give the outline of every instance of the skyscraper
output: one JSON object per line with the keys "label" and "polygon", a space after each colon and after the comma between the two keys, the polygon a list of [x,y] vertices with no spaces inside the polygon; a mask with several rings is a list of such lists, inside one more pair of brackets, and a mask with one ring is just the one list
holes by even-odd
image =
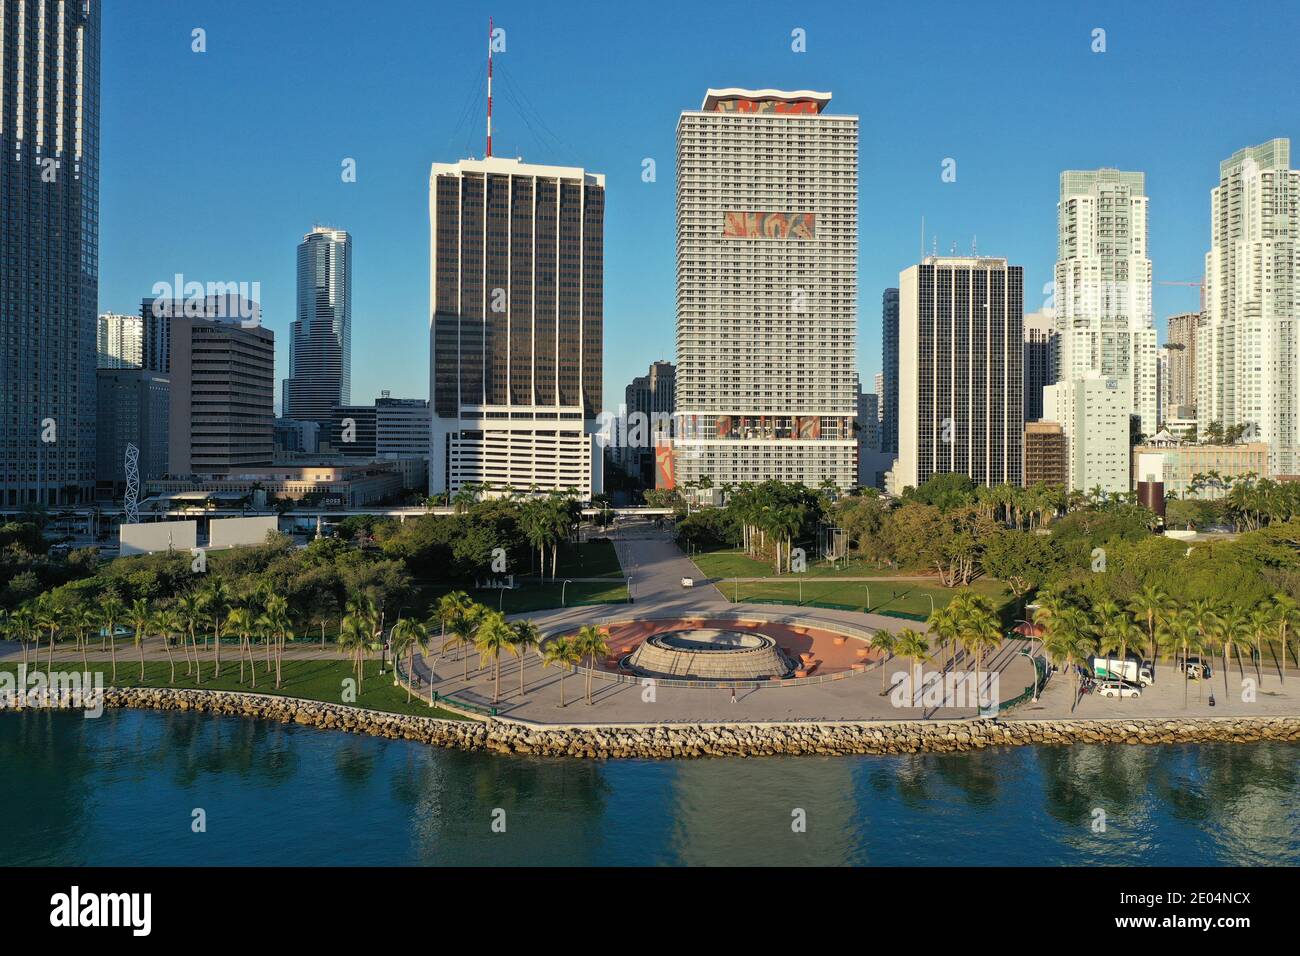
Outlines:
{"label": "skyscraper", "polygon": [[173,477],[198,475],[239,473],[241,468],[271,465],[273,457],[274,411],[274,333],[260,325],[212,318],[170,317],[169,377],[170,383],[168,469]]}
{"label": "skyscraper", "polygon": [[0,425],[0,503],[10,507],[27,502],[68,503],[92,495],[96,464],[96,416],[100,0],[77,2],[0,2],[0,284],[4,289],[0,323]]}
{"label": "skyscraper", "polygon": [[1197,402],[1196,375],[1196,344],[1197,330],[1202,318],[1199,312],[1171,315],[1168,320],[1167,342],[1169,378],[1166,388],[1168,407],[1189,406],[1194,408]]}
{"label": "skyscraper", "polygon": [[1300,371],[1296,366],[1300,359],[1300,248],[1300,171],[1290,168],[1290,140],[1281,138],[1240,150],[1221,163],[1219,183],[1211,190],[1211,247],[1205,258],[1205,321],[1199,326],[1196,343],[1197,420],[1201,423],[1219,422],[1226,428],[1244,426],[1248,437],[1270,444],[1272,472],[1278,475],[1300,472]]}
{"label": "skyscraper", "polygon": [[882,358],[883,362],[882,381],[883,389],[880,409],[882,417],[881,451],[895,454],[898,450],[898,410],[899,394],[898,390],[899,374],[898,356],[899,290],[894,287],[884,290],[882,298]]}
{"label": "skyscraper", "polygon": [[828,480],[846,491],[856,484],[856,444],[851,425],[856,414],[857,116],[826,114],[830,93],[710,88],[699,110],[682,112],[677,129],[677,388],[673,472],[677,484],[708,477],[716,484],[779,479],[817,486]]}
{"label": "skyscraper", "polygon": [[1023,330],[1023,368],[1025,421],[1035,421],[1043,418],[1043,389],[1053,383],[1052,372],[1052,357],[1057,340],[1054,314],[1048,311],[1025,314]]}
{"label": "skyscraper", "polygon": [[142,368],[144,363],[144,321],[140,316],[107,313],[97,316],[97,367],[103,369]]}
{"label": "skyscraper", "polygon": [[1140,416],[1143,434],[1156,432],[1156,339],[1151,310],[1151,263],[1147,253],[1148,209],[1144,173],[1104,168],[1091,171],[1062,171],[1058,209],[1058,258],[1055,270],[1055,311],[1059,342],[1054,381],[1080,379],[1095,371],[1108,378],[1128,378],[1132,389],[1131,413]]}
{"label": "skyscraper", "polygon": [[494,490],[573,489],[585,498],[602,489],[602,461],[595,440],[602,400],[604,176],[577,168],[527,164],[519,160],[492,157],[432,165],[430,183],[431,258],[430,381],[432,416],[429,492],[453,492],[469,483],[490,485]]}
{"label": "skyscraper", "polygon": [[351,272],[351,239],[347,232],[318,225],[304,237],[297,250],[297,319],[290,325],[289,374],[282,384],[282,413],[285,418],[329,424],[334,406],[350,404]]}
{"label": "skyscraper", "polygon": [[1023,373],[1023,269],[1001,258],[929,256],[899,275],[899,450],[890,489],[894,493],[920,485],[936,473],[964,474],[980,485],[1021,484],[1024,434]]}
{"label": "skyscraper", "polygon": [[615,436],[618,441],[611,453],[622,470],[632,477],[648,480],[652,477],[652,465],[653,451],[659,439],[667,440],[671,434],[672,415],[675,405],[675,366],[671,362],[660,360],[651,363],[646,375],[635,377],[625,389],[624,412],[626,416],[626,427],[623,434]]}

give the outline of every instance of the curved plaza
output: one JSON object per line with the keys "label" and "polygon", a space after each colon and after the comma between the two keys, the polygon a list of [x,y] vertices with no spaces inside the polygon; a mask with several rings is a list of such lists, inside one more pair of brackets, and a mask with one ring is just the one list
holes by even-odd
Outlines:
{"label": "curved plaza", "polygon": [[[952,706],[963,701],[961,694],[941,696],[949,705],[922,698],[902,701],[888,691],[896,673],[910,669],[909,660],[883,656],[869,645],[875,630],[900,631],[914,622],[861,612],[729,602],[664,532],[642,522],[611,533],[624,573],[631,578],[632,604],[563,608],[512,616],[532,620],[547,640],[577,632],[584,624],[607,628],[610,653],[591,674],[592,703],[585,702],[586,667],[564,674],[565,708],[559,707],[561,670],[542,666],[540,655],[501,659],[500,698],[493,704],[494,682],[490,670],[477,667],[478,657],[472,649],[468,680],[460,650],[418,658],[415,667],[420,692],[427,693],[431,664],[435,694],[479,708],[494,708],[499,716],[547,724],[645,724],[756,721],[852,721],[878,719],[965,718],[975,716],[975,706]],[[696,630],[764,634],[792,665],[782,676],[713,672],[702,674],[638,674],[633,656],[654,636]],[[1025,642],[1010,640],[987,656],[981,668],[997,676],[1000,698],[1013,698],[1033,683],[1033,668],[1021,651]],[[927,663],[924,681],[939,682],[945,672],[973,672],[974,660],[957,659]],[[682,577],[694,578],[695,587],[682,588]],[[525,692],[520,694],[521,665]]]}

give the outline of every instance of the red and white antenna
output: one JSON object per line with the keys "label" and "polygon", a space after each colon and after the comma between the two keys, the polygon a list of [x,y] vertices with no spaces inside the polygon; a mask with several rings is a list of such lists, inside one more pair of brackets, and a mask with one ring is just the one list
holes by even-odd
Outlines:
{"label": "red and white antenna", "polygon": [[493,21],[490,16],[489,21],[488,53],[487,64],[487,125],[486,148],[486,157],[490,158],[492,154],[492,49]]}

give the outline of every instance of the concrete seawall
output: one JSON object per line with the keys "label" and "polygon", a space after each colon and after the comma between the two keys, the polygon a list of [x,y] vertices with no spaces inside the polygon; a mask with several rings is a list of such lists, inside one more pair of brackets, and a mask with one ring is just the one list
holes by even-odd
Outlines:
{"label": "concrete seawall", "polygon": [[741,756],[886,754],[971,751],[987,747],[1035,744],[1062,745],[1078,743],[1151,744],[1300,740],[1300,717],[1255,717],[1065,720],[990,720],[696,724],[653,726],[543,726],[496,719],[481,722],[398,715],[327,703],[239,692],[146,688],[105,689],[105,707],[189,711],[254,718],[426,743],[444,748],[542,756],[655,759]]}

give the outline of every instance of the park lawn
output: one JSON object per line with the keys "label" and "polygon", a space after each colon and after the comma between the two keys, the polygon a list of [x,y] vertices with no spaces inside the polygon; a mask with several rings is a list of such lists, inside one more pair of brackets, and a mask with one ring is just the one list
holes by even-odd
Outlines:
{"label": "park lawn", "polygon": [[[931,611],[931,597],[935,609],[946,606],[960,590],[908,581],[871,583],[822,581],[804,576],[802,586],[802,602],[805,606],[817,603],[841,605],[851,608],[885,614],[895,613],[928,616]],[[764,582],[723,584],[718,586],[728,600],[761,603],[766,600],[800,602],[800,581],[787,576],[783,579]],[[998,609],[1005,608],[1011,601],[1010,592],[1002,582],[989,579],[979,579],[970,584],[971,589],[990,598]],[[867,591],[869,587],[871,604],[867,608]]]}
{"label": "park lawn", "polygon": [[[753,559],[740,551],[695,552],[691,557],[704,575],[713,580],[730,578],[765,577],[775,577],[773,562]],[[876,566],[873,562],[854,559],[833,564],[820,560],[811,560],[803,576],[808,577],[830,576],[835,577],[890,577],[923,573],[919,571]]]}
{"label": "park lawn", "polygon": [[[549,580],[544,583],[527,582],[513,589],[468,589],[466,593],[475,601],[493,610],[500,608],[506,614],[524,613],[559,608],[562,596],[566,606],[612,603],[627,603],[629,590],[621,578],[612,578],[608,584],[600,582],[572,582],[565,586],[561,577],[553,583]],[[434,585],[425,589],[422,596],[428,603],[427,622],[435,615],[438,598],[454,589],[447,585]]]}
{"label": "park lawn", "polygon": [[[119,651],[117,662],[117,681],[111,680],[111,661],[95,657],[88,660],[91,673],[103,672],[104,687],[167,687],[245,692],[294,697],[342,705],[343,680],[356,676],[349,660],[283,660],[281,688],[274,687],[274,662],[270,673],[266,673],[264,656],[257,659],[257,687],[251,685],[246,662],[244,683],[239,682],[239,662],[235,655],[227,656],[223,649],[221,678],[213,678],[213,665],[209,655],[203,655],[203,684],[196,684],[192,677],[186,677],[184,660],[177,649],[175,684],[169,684],[170,668],[167,661],[145,660],[145,681],[140,682],[140,662],[125,649]],[[367,660],[362,689],[355,702],[347,702],[348,706],[405,715],[428,716],[444,719],[465,720],[465,716],[440,708],[432,708],[416,694],[408,704],[406,687],[394,687],[391,659],[386,674],[379,676],[379,660]],[[81,661],[55,660],[55,671],[81,671]],[[15,673],[19,664],[11,661],[0,664],[0,669]],[[29,661],[28,674],[38,669],[44,671],[44,660],[37,668]]]}
{"label": "park lawn", "polygon": [[[600,577],[625,578],[614,544],[609,539],[601,538],[575,545],[567,542],[560,545],[558,552],[558,568],[556,578]],[[550,566],[548,554],[548,576]]]}

